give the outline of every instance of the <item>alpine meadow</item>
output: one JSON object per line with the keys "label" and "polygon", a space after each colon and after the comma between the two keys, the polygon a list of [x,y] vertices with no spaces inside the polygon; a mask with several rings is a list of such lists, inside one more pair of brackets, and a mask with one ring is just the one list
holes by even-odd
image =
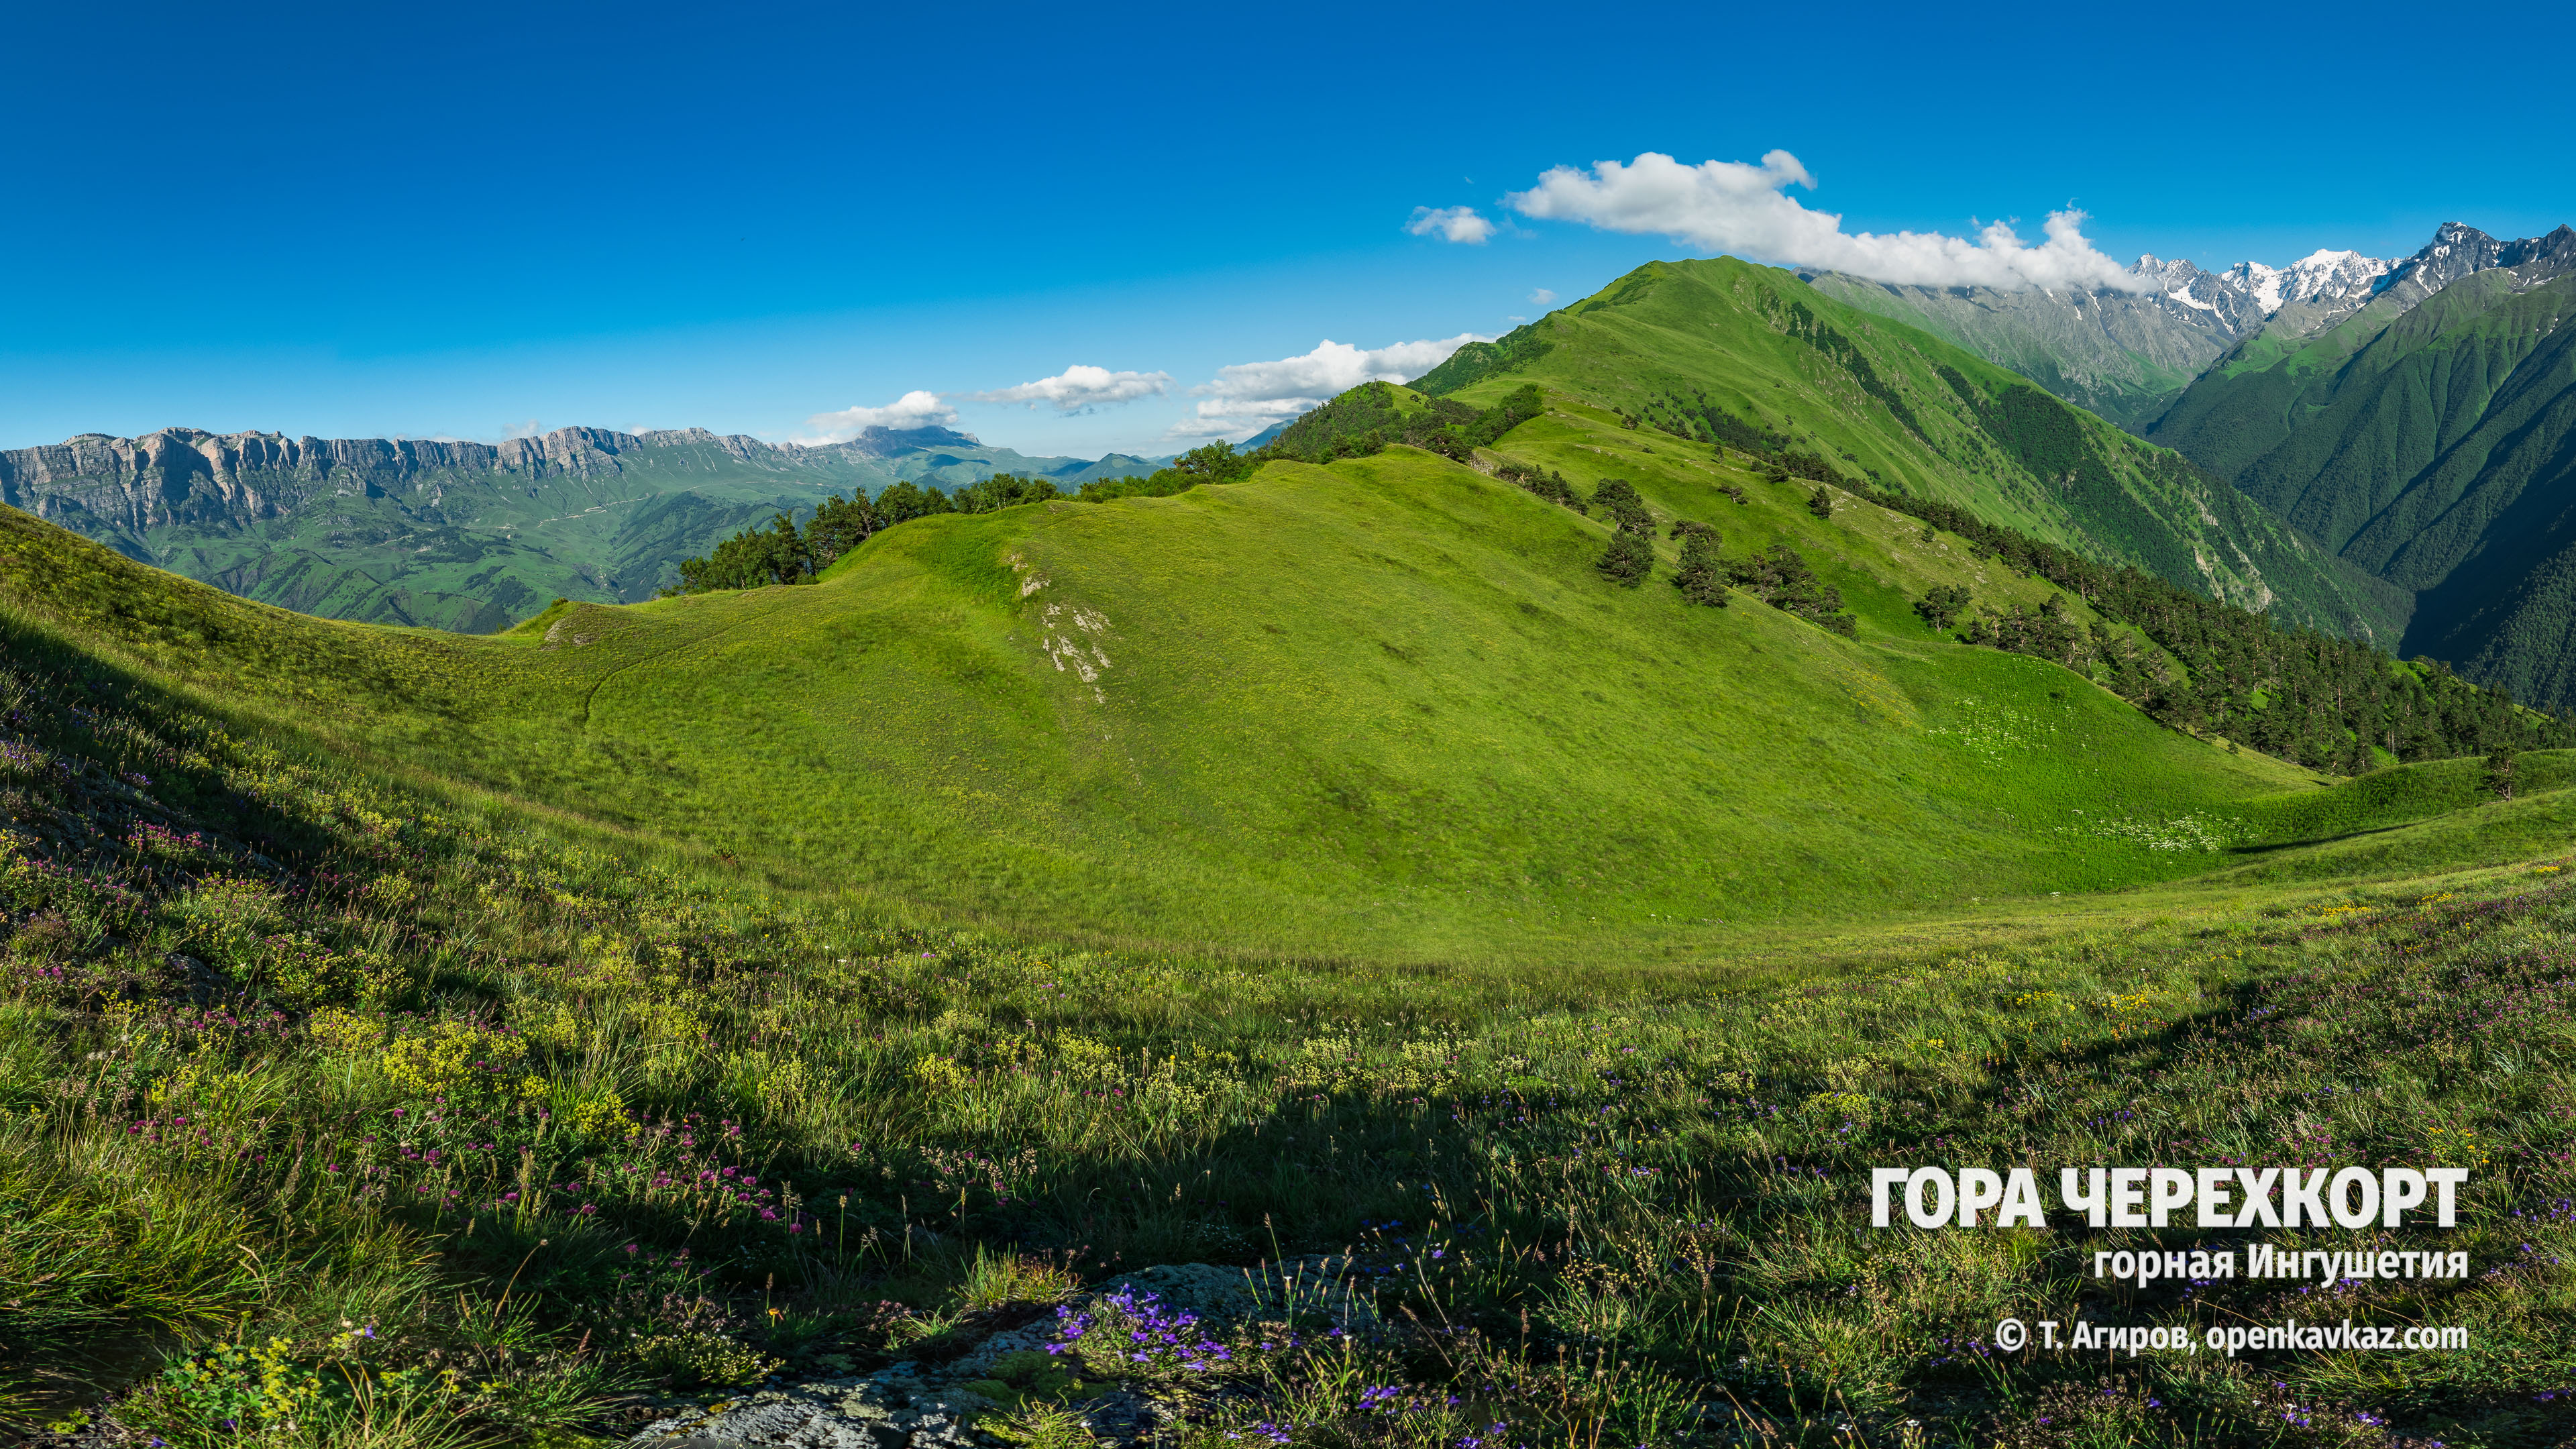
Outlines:
{"label": "alpine meadow", "polygon": [[[2076,405],[2077,351],[2038,367],[2054,293],[1996,309],[1729,258],[1654,263],[1437,364],[1345,388],[1238,448],[1032,460],[932,425],[809,444],[583,429],[497,446],[169,432],[7,454],[0,522],[0,1422],[44,1445],[1286,1446],[1308,1449],[1676,1449],[1705,1445],[2565,1445],[2576,1430],[2575,794],[2556,492],[2565,479],[2563,281],[2502,261],[2287,337],[2296,314],[2088,385],[2135,433]],[[2058,1170],[2462,1170],[2455,1216],[2142,1218],[1937,1227],[1872,1212],[1876,1171]],[[2459,1329],[2439,1353],[2237,1335],[2289,1323]],[[2509,548],[2531,587],[2476,593],[2474,560]],[[2087,1337],[2063,1352],[2012,1339],[2004,1323]],[[2443,412],[2441,435],[2407,433],[2401,396]]]}

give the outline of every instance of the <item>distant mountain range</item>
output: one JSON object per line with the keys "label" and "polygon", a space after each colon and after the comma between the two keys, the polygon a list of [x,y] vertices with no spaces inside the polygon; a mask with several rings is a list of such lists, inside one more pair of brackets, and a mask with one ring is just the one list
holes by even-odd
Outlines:
{"label": "distant mountain range", "polygon": [[2403,310],[2477,271],[2525,266],[2543,257],[2576,253],[2576,234],[2563,227],[2543,238],[2507,242],[2455,222],[2441,227],[2426,246],[2405,259],[2379,259],[2353,251],[2321,250],[2283,269],[2248,261],[2212,273],[2188,261],[2140,257],[2128,286],[2062,291],[1896,285],[1830,272],[1802,272],[1817,289],[1862,309],[1917,325],[1978,352],[2134,433],[2146,434],[2196,377],[2246,340],[2263,335],[2278,344],[2315,336],[2384,296]]}
{"label": "distant mountain range", "polygon": [[1094,478],[1151,473],[1155,461],[1118,454],[1096,460],[1025,456],[947,429],[868,430],[849,442],[806,447],[691,429],[631,433],[578,427],[496,444],[395,439],[320,439],[168,428],[135,439],[85,433],[58,445],[0,452],[0,500],[106,542],[129,556],[269,603],[329,617],[490,633],[561,598],[601,602],[645,599],[676,577],[676,561],[775,511],[807,511],[835,490],[874,492],[899,480],[953,486],[1008,471],[1047,477],[1069,488]]}

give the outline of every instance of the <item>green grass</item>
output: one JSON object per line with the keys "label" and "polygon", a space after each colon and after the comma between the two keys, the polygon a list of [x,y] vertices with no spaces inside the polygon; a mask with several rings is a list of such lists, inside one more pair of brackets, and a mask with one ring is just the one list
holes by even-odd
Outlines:
{"label": "green grass", "polygon": [[[2533,827],[2548,858],[2422,874],[2440,845],[2365,887],[2228,879],[1922,920],[1771,928],[1696,966],[1577,959],[1432,967],[1153,953],[889,926],[835,892],[802,892],[457,790],[421,790],[273,732],[238,735],[160,687],[3,621],[0,938],[0,1414],[54,1423],[84,1405],[180,1444],[232,1442],[223,1415],[280,1443],[492,1443],[605,1430],[625,1385],[720,1395],[772,1363],[815,1375],[885,1364],[979,1304],[1043,1304],[1124,1267],[1357,1249],[1392,1327],[1324,1349],[1243,1352],[1218,1375],[1164,1382],[1085,1349],[1084,1371],[1168,1396],[1189,1449],[1259,1418],[1314,1449],[1452,1439],[1448,1393],[1517,1420],[1516,1442],[1606,1444],[1913,1442],[1970,1445],[2381,1443],[2360,1414],[2454,1445],[2544,1446],[2565,1426],[2539,1397],[2567,1387],[2576,1115],[2564,1068],[2576,930],[2565,826]],[[2095,1249],[2192,1246],[2204,1232],[1927,1233],[1866,1228],[1867,1168],[1885,1164],[2313,1161],[2470,1165],[2461,1228],[2390,1233],[2373,1246],[2469,1251],[2477,1277],[2338,1288],[2326,1302],[2273,1282],[2107,1294],[2083,1274]],[[2205,1325],[2334,1317],[2468,1325],[2473,1349],[2454,1355],[1998,1360],[1977,1350],[2001,1316],[2052,1317],[2080,1299],[2108,1322]],[[2495,840],[2555,815],[2563,790],[2404,825]],[[2455,783],[2418,770],[2375,808],[2431,809]],[[1392,1385],[1432,1407],[1391,1421],[1356,1400],[1359,1385]],[[2338,1233],[2217,1234],[2342,1251]],[[2284,1412],[2331,1431],[2283,1441]]]}
{"label": "green grass", "polygon": [[[1827,518],[1715,449],[1629,428],[1571,385],[1485,459],[1634,484],[1658,520],[1656,577],[1629,590],[1596,573],[1608,529],[1470,468],[1406,449],[1174,495],[920,520],[880,534],[815,584],[614,607],[569,603],[490,639],[315,621],[172,578],[15,512],[0,512],[0,1408],[13,1428],[97,1413],[176,1445],[567,1443],[613,1432],[627,1391],[725,1397],[772,1368],[820,1377],[890,1364],[974,1314],[1027,1314],[1129,1267],[1357,1250],[1387,1326],[1186,1374],[1075,1346],[1081,1372],[1162,1396],[1175,1449],[1227,1449],[1264,1421],[1301,1449],[1434,1449],[1509,1417],[1508,1446],[2319,1444],[2423,1440],[2511,1449],[2559,1442],[2575,1292],[2576,1100],[2568,1090],[2576,759],[2526,755],[2515,801],[2485,801],[2475,760],[2402,767],[2344,783],[2166,729],[2059,665],[1946,641],[1910,610],[1937,583],[1999,607],[2048,594],[1916,522],[1842,495]],[[2143,1232],[1928,1233],[1863,1227],[1869,1167],[2314,1162],[2470,1165],[2463,1227],[2385,1239],[2471,1252],[2477,1277],[2299,1292],[2271,1282],[2109,1293],[2084,1268]],[[1992,1325],[2082,1304],[2110,1322],[2205,1326],[2334,1316],[2469,1326],[2461,1355],[1995,1360]],[[1755,602],[1695,609],[1670,586],[1677,517],[1717,527],[1729,555],[1786,543],[1845,595],[1850,640]],[[1067,1429],[1033,1398],[998,1427],[1055,1444]],[[1390,1385],[1418,1410],[1371,1411],[1359,1388]],[[2347,1249],[2337,1235],[2272,1233],[2281,1247]]]}
{"label": "green grass", "polygon": [[1789,542],[1845,593],[1860,627],[1849,642],[1740,595],[1728,610],[1689,607],[1668,584],[1672,540],[1648,586],[1623,590],[1593,572],[1607,527],[1441,459],[1403,449],[1321,468],[1279,463],[1243,484],[1101,505],[1064,503],[915,522],[872,539],[817,584],[614,608],[568,605],[490,640],[317,622],[177,583],[20,517],[10,519],[0,575],[16,608],[202,689],[207,699],[294,727],[390,768],[415,767],[606,825],[834,883],[888,910],[1118,944],[1399,961],[1702,959],[1752,928],[1865,914],[1943,914],[1981,900],[2122,888],[2216,868],[2227,856],[2173,844],[2279,845],[2383,821],[2368,808],[2327,830],[2300,823],[2321,777],[2165,730],[2055,664],[1946,642],[1911,615],[1910,600],[1938,582],[1968,585],[1982,602],[2037,604],[2050,590],[1971,557],[1961,541],[1846,496],[1829,522],[1806,512],[1806,486],[1768,484],[1718,455],[1567,401],[1504,439],[1503,454],[1576,478],[1630,477],[1658,514],[1711,522],[1732,552]]}

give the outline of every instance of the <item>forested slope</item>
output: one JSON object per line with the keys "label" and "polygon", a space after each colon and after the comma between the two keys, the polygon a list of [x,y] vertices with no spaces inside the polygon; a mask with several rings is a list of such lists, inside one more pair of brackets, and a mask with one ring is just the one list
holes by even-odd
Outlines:
{"label": "forested slope", "polygon": [[2406,312],[2382,301],[2304,346],[2247,345],[2193,385],[2151,435],[2198,459],[2350,561],[2405,591],[2410,606],[2401,651],[2450,660],[2465,673],[2555,709],[2576,700],[2576,352],[2576,274],[2536,280],[2511,268],[2467,276]]}

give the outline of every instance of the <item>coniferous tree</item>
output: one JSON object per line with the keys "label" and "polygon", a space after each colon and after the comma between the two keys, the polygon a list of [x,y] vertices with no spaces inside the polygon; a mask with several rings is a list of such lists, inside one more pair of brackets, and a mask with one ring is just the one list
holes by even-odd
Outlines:
{"label": "coniferous tree", "polygon": [[848,501],[835,493],[823,503],[805,529],[806,544],[819,572],[885,526],[884,515],[862,494]]}
{"label": "coniferous tree", "polygon": [[1703,525],[1693,525],[1683,534],[1675,583],[1687,602],[1721,608],[1728,607],[1728,589],[1719,552],[1719,534]]}
{"label": "coniferous tree", "polygon": [[919,517],[955,512],[951,499],[935,486],[925,488],[903,479],[881,490],[874,501],[888,527]]}
{"label": "coniferous tree", "polygon": [[1919,617],[1934,630],[1946,630],[1971,605],[1971,592],[1963,586],[1941,585],[1935,587],[1912,606]]}
{"label": "coniferous tree", "polygon": [[1849,638],[1855,634],[1855,624],[1849,615],[1840,612],[1844,603],[1837,589],[1819,579],[1796,551],[1783,544],[1725,563],[1730,582],[1774,606]]}
{"label": "coniferous tree", "polygon": [[1633,486],[1624,479],[1605,478],[1597,485],[1591,503],[1622,530],[1651,535],[1654,527],[1651,514]]}
{"label": "coniferous tree", "polygon": [[2490,753],[2485,760],[2482,778],[2483,787],[2501,799],[2508,800],[2513,798],[2516,780],[2517,752],[2508,746]]}
{"label": "coniferous tree", "polygon": [[1826,487],[1819,485],[1808,498],[1808,510],[1815,516],[1821,519],[1830,519],[1833,515],[1833,500],[1830,492]]}
{"label": "coniferous tree", "polygon": [[816,567],[797,525],[782,512],[764,527],[746,529],[723,541],[707,557],[684,560],[679,566],[681,585],[664,593],[694,593],[720,589],[745,589],[810,581]]}
{"label": "coniferous tree", "polygon": [[1638,587],[1650,573],[1653,559],[1652,545],[1647,534],[1622,528],[1613,533],[1606,551],[1595,567],[1606,577],[1627,587]]}

